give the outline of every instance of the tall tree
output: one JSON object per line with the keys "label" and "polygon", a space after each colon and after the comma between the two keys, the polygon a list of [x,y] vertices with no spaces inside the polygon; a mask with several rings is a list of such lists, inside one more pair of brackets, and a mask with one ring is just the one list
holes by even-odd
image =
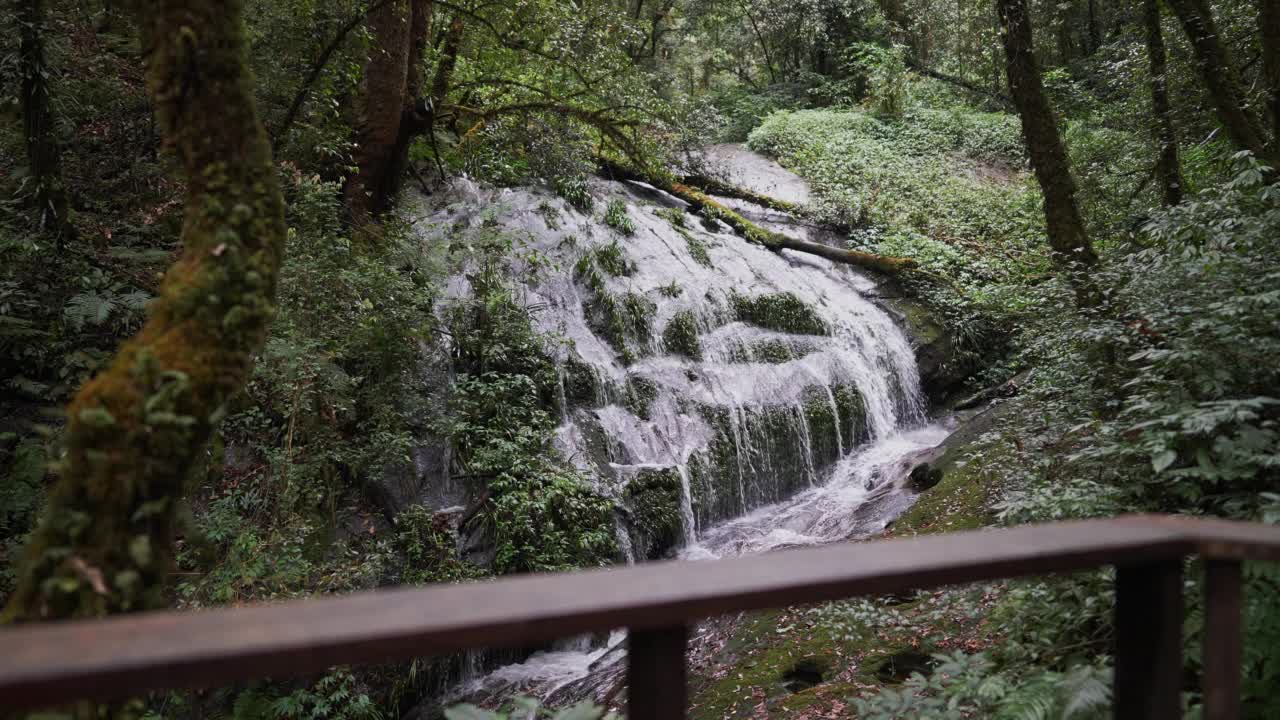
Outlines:
{"label": "tall tree", "polygon": [[273,313],[276,282],[284,251],[284,206],[270,145],[257,114],[242,25],[243,0],[138,0],[135,4],[147,69],[147,83],[161,137],[183,166],[186,188],[181,257],[168,272],[147,321],[137,335],[122,346],[111,366],[83,386],[67,410],[66,453],[40,525],[26,545],[16,590],[3,616],[10,620],[88,616],[160,606],[172,557],[173,533],[184,484],[233,395],[244,387]]}
{"label": "tall tree", "polygon": [[1280,156],[1280,115],[1280,0],[1260,0],[1259,25],[1265,77],[1269,104],[1268,111],[1271,122],[1271,154]]}
{"label": "tall tree", "polygon": [[1264,131],[1257,119],[1249,110],[1240,80],[1240,75],[1227,47],[1223,42],[1207,0],[1168,0],[1169,5],[1180,21],[1191,43],[1196,59],[1197,68],[1217,110],[1217,114],[1228,135],[1240,149],[1249,151],[1259,158],[1274,163],[1279,158],[1269,152]]}
{"label": "tall tree", "polygon": [[1044,91],[1040,69],[1034,53],[1032,27],[1025,0],[995,0],[1001,24],[1010,92],[1020,116],[1025,145],[1044,197],[1046,221],[1050,244],[1058,260],[1068,271],[1076,289],[1078,302],[1083,306],[1097,304],[1097,295],[1087,275],[1087,269],[1097,263],[1097,256],[1090,241],[1076,201],[1077,187],[1071,172],[1067,155],[1060,135],[1056,117]]}
{"label": "tall tree", "polygon": [[1159,0],[1144,0],[1144,15],[1150,71],[1150,87],[1152,96],[1154,137],[1157,147],[1156,175],[1160,184],[1165,205],[1172,206],[1180,204],[1183,198],[1183,189],[1178,142],[1169,95],[1167,71],[1167,52],[1164,40]]}
{"label": "tall tree", "polygon": [[19,72],[21,76],[20,93],[30,188],[30,202],[35,211],[41,230],[53,232],[59,250],[73,230],[69,220],[69,210],[61,172],[61,149],[56,137],[51,108],[43,37],[44,9],[42,0],[17,0],[15,14],[19,30]]}
{"label": "tall tree", "polygon": [[415,119],[421,114],[418,102],[421,94],[423,53],[429,37],[433,0],[394,0],[369,14],[368,25],[374,40],[365,66],[363,97],[363,108],[356,132],[355,173],[349,178],[344,191],[346,205],[353,224],[358,227],[366,225],[376,216],[386,211],[399,188],[408,156],[408,148],[414,134]]}

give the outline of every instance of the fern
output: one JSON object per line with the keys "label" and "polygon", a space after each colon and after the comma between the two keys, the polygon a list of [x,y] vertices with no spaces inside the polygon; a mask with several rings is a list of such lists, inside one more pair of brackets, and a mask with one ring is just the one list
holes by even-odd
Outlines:
{"label": "fern", "polygon": [[77,331],[83,329],[86,325],[95,326],[103,325],[118,308],[118,297],[111,295],[101,295],[94,291],[88,291],[72,296],[68,301],[64,309],[64,317],[70,326]]}
{"label": "fern", "polygon": [[1086,720],[1105,717],[1110,711],[1112,694],[1111,687],[1111,674],[1109,670],[1086,665],[1074,669],[1063,678],[1060,693],[1062,707],[1061,720]]}

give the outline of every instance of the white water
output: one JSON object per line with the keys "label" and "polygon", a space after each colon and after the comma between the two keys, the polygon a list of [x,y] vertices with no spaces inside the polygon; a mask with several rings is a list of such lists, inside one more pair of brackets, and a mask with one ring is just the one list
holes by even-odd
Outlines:
{"label": "white water", "polygon": [[[455,184],[448,204],[422,208],[420,226],[428,241],[437,242],[442,228],[489,223],[526,240],[528,249],[549,262],[525,288],[543,331],[566,337],[565,359],[588,369],[596,384],[592,399],[573,405],[567,366],[560,371],[561,425],[556,436],[559,450],[599,484],[600,491],[622,500],[629,482],[647,472],[673,469],[679,477],[682,544],[677,556],[691,562],[876,535],[911,503],[902,485],[915,455],[942,442],[949,431],[926,423],[912,344],[891,317],[866,297],[875,284],[853,270],[814,256],[773,252],[748,243],[722,226],[709,228],[688,214],[682,231],[656,211],[683,204],[646,186],[599,183],[595,218],[579,214],[548,193],[530,190],[483,190],[465,181]],[[604,696],[619,672],[624,636],[618,632],[603,646],[581,638],[461,684],[448,699],[480,702],[529,695],[555,701]],[[573,271],[579,259],[592,248],[616,242],[636,269],[628,276],[603,278],[609,294],[635,293],[653,304],[651,339],[630,346],[639,359],[628,366],[588,320],[593,294]],[[746,324],[734,312],[733,296],[758,297],[788,292],[807,306],[830,328],[829,336],[800,335]],[[662,343],[662,330],[679,312],[692,312],[700,331],[701,360],[668,353]],[[609,198],[624,198],[637,231],[627,237],[609,229],[598,220]],[[646,380],[657,392],[646,414],[625,403],[627,384]],[[855,389],[866,415],[859,424],[842,418],[837,394]],[[619,522],[618,543],[625,562],[639,561],[630,528]],[[761,351],[766,346],[789,348],[794,359],[771,364]],[[694,469],[727,462],[722,473],[697,485]],[[773,165],[764,173],[775,192],[786,173]],[[710,267],[696,261],[689,238],[706,247]],[[738,163],[768,162],[739,153],[730,158]],[[787,220],[759,211],[759,220],[775,224]],[[827,419],[813,413],[815,402],[825,408]]]}

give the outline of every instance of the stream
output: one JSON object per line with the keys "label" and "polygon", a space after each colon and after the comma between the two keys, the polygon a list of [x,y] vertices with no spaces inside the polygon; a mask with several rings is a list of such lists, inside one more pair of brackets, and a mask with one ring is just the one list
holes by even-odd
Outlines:
{"label": "stream", "polygon": [[[775,253],[744,241],[721,223],[678,214],[684,203],[643,184],[599,181],[592,193],[626,204],[633,232],[615,233],[592,216],[558,209],[564,203],[539,189],[483,189],[462,181],[447,200],[420,209],[424,229],[479,222],[480,208],[500,208],[486,216],[551,260],[535,282],[526,283],[527,302],[538,307],[540,329],[567,339],[561,363],[562,413],[557,448],[619,502],[618,539],[627,563],[667,557],[696,562],[870,537],[879,534],[915,500],[905,482],[918,456],[947,439],[949,424],[929,421],[911,341],[890,312],[874,301],[875,282],[849,267],[788,251]],[[568,639],[517,663],[464,677],[444,701],[492,705],[523,694],[556,706],[582,699],[610,700],[625,667],[625,632]],[[708,153],[734,183],[793,202],[807,202],[809,190],[797,176],[738,145],[712,147]],[[646,530],[636,503],[643,492],[678,482],[680,529],[678,541],[668,547]],[[818,242],[840,240],[783,214],[736,201],[731,206],[759,224]],[[630,262],[628,271],[583,282],[583,256],[613,246]],[[610,311],[619,306],[640,307],[651,329],[621,338],[607,331]],[[674,323],[693,325],[696,347],[675,346]]]}

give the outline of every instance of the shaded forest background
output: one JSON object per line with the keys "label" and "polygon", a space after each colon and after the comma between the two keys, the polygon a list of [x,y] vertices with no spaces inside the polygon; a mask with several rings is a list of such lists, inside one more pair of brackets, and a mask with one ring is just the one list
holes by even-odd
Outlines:
{"label": "shaded forest background", "polygon": [[[1195,0],[712,0],[451,0],[163,2],[12,0],[0,16],[0,517],[0,594],[8,620],[52,619],[169,606],[187,608],[615,563],[610,502],[549,449],[555,422],[553,339],[539,334],[505,269],[521,247],[499,234],[424,245],[399,210],[458,176],[497,186],[546,184],[580,210],[621,226],[626,214],[593,206],[591,177],[629,175],[672,190],[716,183],[699,152],[713,142],[746,142],[808,179],[817,198],[803,213],[843,231],[852,263],[889,272],[931,307],[954,340],[940,406],[989,387],[1016,396],[966,452],[964,467],[899,533],[1154,511],[1279,522],[1280,203],[1272,168],[1280,159],[1280,3]],[[984,641],[902,686],[850,685],[860,717],[944,717],[956,706],[973,716],[1088,717],[1106,704],[1110,580],[1102,572],[947,595],[907,620],[876,604],[835,605],[805,619],[828,634],[855,637],[873,627],[965,627]],[[139,701],[138,713],[327,719],[399,716],[449,680],[448,660],[335,672],[325,676]],[[389,481],[425,434],[451,445],[456,475],[481,482],[469,515],[493,526],[498,552],[486,568],[459,558],[453,522],[397,495]],[[1280,573],[1250,565],[1246,692],[1252,717],[1275,717],[1280,669]],[[462,305],[444,303],[449,277],[467,267],[473,295]],[[735,228],[751,242],[776,242],[748,224]]]}

